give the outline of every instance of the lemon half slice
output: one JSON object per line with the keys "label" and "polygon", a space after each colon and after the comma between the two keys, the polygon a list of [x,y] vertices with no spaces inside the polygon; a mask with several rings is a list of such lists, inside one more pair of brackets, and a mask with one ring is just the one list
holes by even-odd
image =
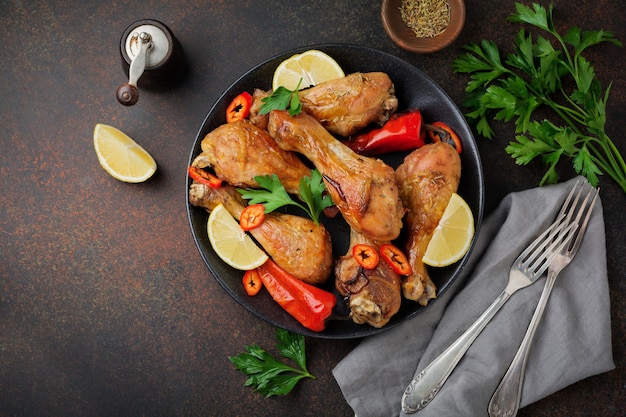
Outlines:
{"label": "lemon half slice", "polygon": [[454,193],[451,198],[433,235],[422,260],[426,265],[437,267],[441,267],[450,265],[461,259],[468,251],[472,241],[474,233],[474,221],[471,209],[465,201],[458,195]]}
{"label": "lemon half slice", "polygon": [[250,270],[260,266],[267,261],[268,255],[262,250],[257,245],[247,233],[242,229],[238,223],[221,203],[210,212],[207,224],[207,231],[210,242],[217,255],[226,263],[234,268],[241,270]]}
{"label": "lemon half slice", "polygon": [[114,127],[104,124],[96,124],[93,135],[94,145],[98,159],[102,167],[112,176],[121,181],[132,183],[137,183],[145,181],[155,173],[157,168],[157,164],[151,155],[143,148],[127,135]]}
{"label": "lemon half slice", "polygon": [[299,54],[294,55],[280,63],[275,72],[273,77],[272,88],[275,90],[282,86],[292,91],[296,89],[301,78],[300,90],[320,83],[345,76],[344,72],[335,60],[325,53],[318,50],[310,50]]}

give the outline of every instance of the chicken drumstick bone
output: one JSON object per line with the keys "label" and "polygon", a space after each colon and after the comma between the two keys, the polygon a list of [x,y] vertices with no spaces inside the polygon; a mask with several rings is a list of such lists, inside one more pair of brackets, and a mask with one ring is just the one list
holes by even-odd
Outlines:
{"label": "chicken drumstick bone", "polygon": [[339,258],[335,267],[335,285],[339,293],[347,299],[350,310],[350,316],[355,323],[360,324],[366,323],[374,327],[379,328],[387,324],[393,315],[397,313],[401,304],[401,278],[385,261],[380,261],[375,268],[369,270],[361,267],[356,261],[352,253],[352,248],[358,244],[367,244],[378,250],[380,246],[375,242],[370,240],[352,229],[350,233],[350,246],[345,256]]}

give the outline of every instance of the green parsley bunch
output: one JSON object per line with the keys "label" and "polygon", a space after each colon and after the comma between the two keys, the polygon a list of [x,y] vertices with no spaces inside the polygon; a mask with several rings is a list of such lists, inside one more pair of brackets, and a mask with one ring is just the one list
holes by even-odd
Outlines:
{"label": "green parsley bunch", "polygon": [[[530,7],[515,2],[516,12],[508,17],[511,22],[531,25],[548,33],[559,45],[555,48],[548,39],[538,35],[535,39],[522,28],[515,39],[515,52],[508,55],[503,62],[495,42],[485,40],[464,47],[467,51],[453,62],[455,72],[471,74],[466,90],[467,96],[464,106],[471,111],[465,115],[475,123],[478,134],[490,139],[495,135],[487,118],[508,122],[515,119],[516,139],[506,147],[506,152],[512,156],[518,165],[525,165],[539,156],[548,168],[539,185],[558,182],[556,167],[561,158],[570,159],[576,172],[586,177],[593,186],[599,183],[598,175],[605,173],[615,180],[626,194],[626,164],[618,149],[605,132],[606,110],[610,87],[603,91],[592,65],[581,53],[590,47],[605,42],[623,46],[612,33],[603,30],[585,31],[572,27],[563,37],[555,28],[552,15],[553,5],[546,8],[535,3]],[[533,119],[534,111],[546,105],[558,116],[560,122]]]}

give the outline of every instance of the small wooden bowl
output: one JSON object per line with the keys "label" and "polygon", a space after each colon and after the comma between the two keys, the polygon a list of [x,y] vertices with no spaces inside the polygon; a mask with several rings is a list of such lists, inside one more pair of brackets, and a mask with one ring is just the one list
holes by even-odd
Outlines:
{"label": "small wooden bowl", "polygon": [[402,20],[400,9],[402,0],[383,0],[382,4],[381,15],[384,28],[388,35],[396,45],[406,50],[417,53],[432,53],[440,50],[452,43],[459,35],[463,27],[466,13],[465,8],[465,4],[463,0],[448,0],[450,9],[450,23],[444,32],[434,37],[423,38],[417,37],[410,27]]}

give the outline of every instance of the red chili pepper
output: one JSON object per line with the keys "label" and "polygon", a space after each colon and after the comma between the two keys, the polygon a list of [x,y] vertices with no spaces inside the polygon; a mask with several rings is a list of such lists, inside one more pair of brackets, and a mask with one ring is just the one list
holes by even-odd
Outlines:
{"label": "red chili pepper", "polygon": [[319,288],[299,280],[278,266],[273,260],[270,259],[257,269],[264,285],[274,300],[299,322],[305,327],[313,331],[322,331],[325,327],[326,321],[330,316],[337,300],[335,295]]}
{"label": "red chili pepper", "polygon": [[357,244],[353,246],[352,252],[353,256],[358,264],[365,269],[373,269],[377,266],[379,261],[379,257],[377,252],[375,248],[369,245],[365,244]]}
{"label": "red chili pepper", "polygon": [[380,249],[380,253],[382,258],[390,265],[395,272],[401,275],[411,275],[412,269],[405,255],[402,251],[392,244],[388,243],[382,245]]}
{"label": "red chili pepper", "polygon": [[445,142],[449,144],[455,148],[459,154],[462,152],[462,144],[460,139],[453,129],[443,122],[437,122],[433,123],[429,125],[425,125],[424,128],[432,142]]}
{"label": "red chili pepper", "polygon": [[422,126],[422,117],[419,110],[412,110],[405,113],[392,115],[388,121],[381,127],[361,134],[346,142],[346,145],[356,152],[367,156],[376,155],[393,152],[414,150],[424,145],[421,126]]}
{"label": "red chili pepper", "polygon": [[188,169],[189,176],[194,180],[213,188],[219,188],[222,183],[221,179],[203,169],[192,166],[191,165]]}
{"label": "red chili pepper", "polygon": [[243,230],[248,231],[253,229],[259,226],[263,222],[264,218],[264,213],[265,209],[264,205],[259,203],[246,206],[242,213],[241,212],[239,223]]}
{"label": "red chili pepper", "polygon": [[249,296],[254,296],[259,292],[262,287],[262,281],[258,272],[256,269],[246,271],[243,277],[243,285],[246,292]]}
{"label": "red chili pepper", "polygon": [[252,96],[247,92],[243,92],[234,98],[227,108],[226,113],[226,120],[228,123],[245,119],[249,114],[252,104]]}

